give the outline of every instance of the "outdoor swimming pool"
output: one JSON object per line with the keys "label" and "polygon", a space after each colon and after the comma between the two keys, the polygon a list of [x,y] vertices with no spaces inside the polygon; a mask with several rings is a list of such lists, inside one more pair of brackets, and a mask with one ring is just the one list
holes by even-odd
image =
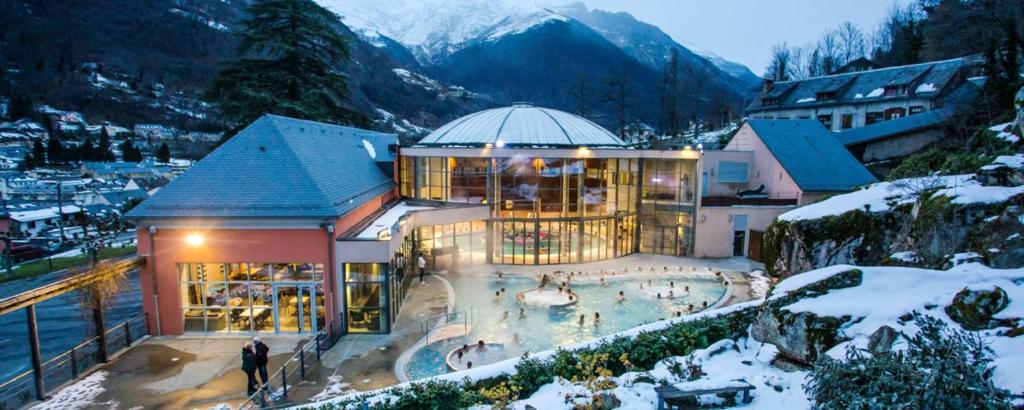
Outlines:
{"label": "outdoor swimming pool", "polygon": [[[535,352],[584,341],[624,330],[654,321],[671,317],[676,310],[686,311],[686,306],[692,303],[697,310],[705,300],[710,307],[721,298],[726,290],[720,280],[712,274],[669,271],[644,273],[638,272],[615,276],[594,274],[571,281],[570,288],[579,298],[578,303],[570,307],[558,309],[520,304],[516,299],[517,292],[538,287],[538,279],[531,277],[507,276],[499,281],[495,276],[457,275],[447,276],[456,293],[455,312],[471,312],[470,330],[467,336],[430,344],[413,353],[405,369],[410,380],[448,373],[445,357],[449,352],[465,344],[473,344],[480,340],[490,343],[505,344],[500,355],[493,354],[490,363],[521,355],[525,352]],[[556,286],[565,279],[565,275],[552,277],[552,286]],[[619,290],[626,296],[622,303],[615,303]],[[600,313],[601,321],[596,326],[593,319],[595,311]],[[584,325],[580,325],[579,317],[582,313],[585,317]],[[495,292],[500,292],[503,287],[506,291],[496,299]],[[670,289],[675,299],[666,299]],[[687,295],[683,290],[687,285],[690,289]],[[488,363],[474,363],[475,368]],[[657,293],[662,293],[663,299],[657,299]],[[524,310],[524,316],[520,318],[520,308]],[[605,285],[599,283],[603,276]]]}

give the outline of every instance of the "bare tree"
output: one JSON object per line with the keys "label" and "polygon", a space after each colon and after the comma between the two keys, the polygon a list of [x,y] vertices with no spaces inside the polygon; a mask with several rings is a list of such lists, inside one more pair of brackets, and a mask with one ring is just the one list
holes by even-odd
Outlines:
{"label": "bare tree", "polygon": [[864,32],[856,25],[849,21],[844,21],[835,32],[838,42],[837,46],[840,66],[865,55],[866,41]]}
{"label": "bare tree", "polygon": [[622,68],[610,71],[609,76],[603,80],[605,87],[605,92],[602,97],[602,101],[608,103],[612,106],[616,117],[618,128],[618,135],[624,138],[628,112],[630,108],[631,94],[628,72],[627,67]]}
{"label": "bare tree", "polygon": [[679,127],[679,103],[678,103],[680,88],[678,53],[676,49],[672,49],[670,52],[669,60],[664,69],[661,87],[661,109],[659,115],[660,121],[659,130],[667,135],[675,135]]}
{"label": "bare tree", "polygon": [[589,114],[592,95],[588,79],[581,73],[577,72],[576,77],[576,83],[571,91],[571,95],[574,101],[576,114],[585,117]]}
{"label": "bare tree", "polygon": [[765,76],[775,81],[786,81],[790,80],[791,49],[788,46],[786,42],[774,46],[771,50],[771,59],[765,71]]}
{"label": "bare tree", "polygon": [[827,30],[822,36],[818,43],[819,57],[819,69],[822,75],[826,75],[831,73],[838,69],[841,64],[839,62],[839,35],[836,30]]}

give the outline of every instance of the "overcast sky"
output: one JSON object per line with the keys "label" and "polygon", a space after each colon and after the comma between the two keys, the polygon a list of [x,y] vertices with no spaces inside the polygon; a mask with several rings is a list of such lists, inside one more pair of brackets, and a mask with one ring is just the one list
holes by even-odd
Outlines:
{"label": "overcast sky", "polygon": [[613,11],[627,11],[642,21],[656,25],[677,40],[692,43],[732,61],[747,65],[756,75],[762,75],[769,58],[771,46],[784,41],[799,45],[814,41],[827,29],[848,20],[870,32],[883,19],[895,1],[904,4],[910,0],[582,0],[589,8]]}

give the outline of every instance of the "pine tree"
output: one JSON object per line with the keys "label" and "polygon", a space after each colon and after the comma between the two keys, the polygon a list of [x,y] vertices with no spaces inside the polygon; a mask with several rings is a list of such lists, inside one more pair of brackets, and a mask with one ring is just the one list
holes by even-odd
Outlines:
{"label": "pine tree", "polygon": [[133,142],[129,139],[127,139],[119,145],[119,147],[122,153],[122,160],[126,162],[142,162],[142,155],[140,150],[134,146]]}
{"label": "pine tree", "polygon": [[66,159],[64,149],[61,141],[56,133],[51,133],[47,145],[47,158],[49,163],[55,163],[62,162]]}
{"label": "pine tree", "polygon": [[24,118],[31,118],[33,115],[33,104],[29,96],[23,92],[16,92],[11,98],[9,103],[7,115],[12,121]]}
{"label": "pine tree", "polygon": [[79,147],[78,152],[78,156],[79,160],[84,161],[95,161],[97,158],[96,153],[96,149],[91,135],[87,135]]}
{"label": "pine tree", "polygon": [[35,164],[40,165],[47,163],[46,154],[47,156],[46,148],[43,144],[41,139],[37,139],[33,141],[33,146],[31,154],[33,160]]}
{"label": "pine tree", "polygon": [[169,163],[170,161],[171,155],[169,147],[165,142],[160,145],[157,150],[155,154],[157,161],[163,163]]}
{"label": "pine tree", "polygon": [[111,142],[109,137],[105,131],[101,133],[100,140],[95,152],[95,156],[96,160],[110,162],[115,161],[114,155],[111,149]]}
{"label": "pine tree", "polygon": [[349,93],[346,76],[337,69],[349,59],[349,44],[339,30],[342,26],[337,16],[310,0],[257,0],[248,9],[249,18],[243,22],[243,28],[238,33],[240,59],[217,75],[207,96],[217,103],[223,121],[238,126],[250,123],[266,112],[307,119],[352,124],[364,124],[365,118],[341,106]]}

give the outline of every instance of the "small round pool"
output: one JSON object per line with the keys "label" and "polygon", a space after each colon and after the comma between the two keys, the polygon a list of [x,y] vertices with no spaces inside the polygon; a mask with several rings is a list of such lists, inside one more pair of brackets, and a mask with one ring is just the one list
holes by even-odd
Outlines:
{"label": "small round pool", "polygon": [[[509,275],[499,280],[493,276],[455,274],[448,277],[456,292],[455,311],[469,313],[471,327],[468,335],[427,345],[414,353],[406,366],[407,377],[411,380],[447,373],[446,354],[465,344],[474,344],[481,340],[505,345],[500,354],[492,358],[494,362],[521,355],[526,352],[536,352],[576,343],[625,330],[636,326],[671,317],[677,311],[687,312],[687,306],[692,304],[698,311],[704,302],[711,306],[725,294],[725,287],[715,275],[677,272],[631,272],[625,275],[591,275],[571,281],[569,285],[573,293],[579,296],[578,303],[569,307],[553,308],[518,303],[515,296],[518,292],[538,287],[536,278]],[[557,287],[565,278],[552,276],[552,283],[548,285]],[[620,303],[616,300],[620,290],[625,298]],[[600,321],[595,324],[594,313],[600,313]],[[489,363],[473,363],[477,367]],[[585,317],[580,325],[580,315]],[[671,291],[672,299],[667,298]]]}

